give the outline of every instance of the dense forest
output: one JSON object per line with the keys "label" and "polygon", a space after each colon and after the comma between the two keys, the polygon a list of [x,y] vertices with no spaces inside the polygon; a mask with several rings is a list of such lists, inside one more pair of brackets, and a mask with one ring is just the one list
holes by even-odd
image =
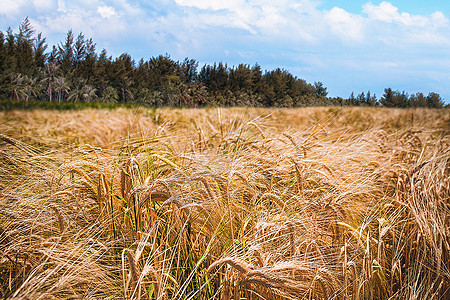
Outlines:
{"label": "dense forest", "polygon": [[291,74],[283,68],[264,72],[259,65],[240,64],[230,67],[222,62],[211,65],[206,64],[200,67],[197,60],[186,58],[182,61],[175,61],[167,54],[136,62],[130,55],[125,53],[115,58],[108,55],[104,48],[98,55],[93,39],[88,39],[81,33],[75,36],[71,29],[64,40],[50,50],[42,33],[36,34],[27,17],[19,27],[18,33],[14,33],[10,28],[4,33],[0,30],[0,98],[28,101],[81,102],[97,101],[101,102],[140,103],[152,106],[183,106],[188,107],[211,106],[261,106],[290,107],[320,105],[405,107],[443,107],[444,103],[439,94],[433,92],[426,95],[419,93],[411,95],[387,88],[380,99],[369,92],[360,94],[355,97],[353,93],[346,99],[339,97],[331,98],[327,96],[327,89],[320,81],[311,84]]}

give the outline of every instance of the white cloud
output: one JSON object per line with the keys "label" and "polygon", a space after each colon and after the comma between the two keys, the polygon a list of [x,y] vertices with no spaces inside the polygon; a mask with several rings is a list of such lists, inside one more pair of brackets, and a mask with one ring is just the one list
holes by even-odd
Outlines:
{"label": "white cloud", "polygon": [[17,15],[19,14],[21,9],[28,1],[24,0],[2,0],[2,4],[0,6],[0,14],[5,14],[6,16],[13,15]]}
{"label": "white cloud", "polygon": [[363,6],[363,11],[368,15],[369,19],[374,20],[381,21],[389,23],[398,23],[406,26],[421,27],[426,27],[439,25],[444,26],[448,25],[448,19],[440,12],[435,12],[430,16],[416,15],[412,15],[406,12],[399,13],[399,9],[393,5],[389,2],[383,1],[378,6],[368,3]]}
{"label": "white cloud", "polygon": [[58,3],[57,6],[57,11],[60,12],[65,12],[66,10],[66,6],[64,1],[62,0],[58,0],[57,3]]}
{"label": "white cloud", "polygon": [[[214,34],[217,30],[240,29],[248,32],[240,35],[249,35],[262,42],[300,48],[304,45],[313,45],[328,44],[330,40],[336,38],[348,46],[355,43],[386,44],[400,41],[405,45],[414,45],[424,43],[445,44],[448,39],[446,35],[449,30],[449,21],[443,13],[437,12],[430,15],[416,15],[401,11],[388,1],[381,2],[378,6],[371,3],[364,4],[362,14],[353,14],[340,7],[335,7],[330,10],[320,10],[320,1],[308,0],[281,0],[277,1],[267,0],[231,0],[227,1],[219,0],[175,0],[176,6],[176,14],[182,25],[176,26],[166,23],[170,20],[162,16],[159,21],[171,28],[182,31],[170,31],[175,36],[184,40],[198,38],[200,32],[210,34]],[[171,18],[171,22],[177,22],[175,18]],[[199,45],[204,44],[200,40]]]}
{"label": "white cloud", "polygon": [[412,48],[417,47],[444,46],[450,44],[450,32],[449,21],[445,15],[441,12],[437,11],[430,15],[415,15],[404,12],[399,12],[399,9],[389,2],[384,1],[377,5],[373,5],[372,3],[368,3],[363,6],[363,12],[367,14],[367,26],[370,30],[371,41],[379,41],[387,45],[393,45],[400,47]]}
{"label": "white cloud", "polygon": [[213,48],[225,47],[235,39],[241,46],[259,48],[251,45],[271,45],[279,50],[287,46],[293,53],[300,52],[306,47],[320,47],[331,43],[336,46],[339,39],[347,47],[394,45],[400,45],[405,47],[443,45],[450,42],[449,20],[443,13],[438,11],[429,15],[416,15],[401,11],[389,2],[385,1],[377,5],[370,3],[365,4],[360,14],[351,13],[340,7],[335,7],[330,10],[319,9],[320,0],[174,0],[147,0],[145,4],[128,0],[81,0],[77,1],[57,0],[3,0],[0,13],[24,13],[34,9],[34,15],[30,12],[30,19],[37,32],[42,31],[45,36],[60,34],[59,40],[64,39],[60,36],[72,28],[75,33],[82,31],[86,35],[101,43],[111,44],[120,40],[123,46],[134,38],[144,44],[143,48],[160,47],[170,52],[172,46],[182,50],[187,54],[193,49],[210,48],[208,41],[214,40],[216,44]]}
{"label": "white cloud", "polygon": [[334,7],[326,16],[327,19],[331,27],[331,31],[336,35],[344,39],[351,40],[359,41],[363,40],[364,36],[364,21],[361,16],[349,13],[342,8]]}
{"label": "white cloud", "polygon": [[318,28],[317,24],[313,24],[312,19],[320,20],[322,17],[320,12],[316,8],[317,4],[309,0],[298,1],[292,0],[281,0],[277,1],[261,0],[251,0],[247,1],[239,0],[222,1],[222,0],[203,1],[187,0],[176,0],[176,3],[182,10],[185,15],[184,20],[186,27],[207,28],[212,26],[226,28],[239,28],[245,30],[254,35],[263,38],[273,39],[274,38],[286,38],[294,41],[298,39],[312,41],[316,39],[317,34],[314,33]]}
{"label": "white cloud", "polygon": [[71,29],[75,32],[74,33],[82,31],[84,26],[88,27],[88,23],[86,19],[86,15],[81,13],[69,10],[63,14],[59,14],[58,16],[52,16],[52,17],[39,20],[40,26],[44,31],[46,33],[50,32],[51,33],[64,33]]}
{"label": "white cloud", "polygon": [[363,11],[368,14],[371,19],[379,20],[387,22],[391,22],[394,20],[399,18],[398,8],[393,6],[391,3],[387,2],[383,2],[378,6],[376,6],[371,3],[368,3],[363,6]]}
{"label": "white cloud", "polygon": [[431,21],[435,28],[436,27],[448,27],[450,22],[449,23],[449,19],[442,13],[443,12],[437,11],[432,14],[431,15]]}
{"label": "white cloud", "polygon": [[175,1],[178,5],[185,6],[195,7],[201,9],[208,9],[215,10],[228,9],[233,10],[238,8],[242,6],[243,2],[244,1],[236,0],[229,0],[225,1],[221,0],[175,0]]}
{"label": "white cloud", "polygon": [[43,12],[51,10],[55,7],[56,1],[52,0],[32,0],[33,4],[37,11],[42,12]]}
{"label": "white cloud", "polygon": [[97,8],[97,12],[101,15],[102,18],[106,19],[112,17],[116,15],[116,12],[114,8],[109,6],[103,5],[104,6],[100,6]]}

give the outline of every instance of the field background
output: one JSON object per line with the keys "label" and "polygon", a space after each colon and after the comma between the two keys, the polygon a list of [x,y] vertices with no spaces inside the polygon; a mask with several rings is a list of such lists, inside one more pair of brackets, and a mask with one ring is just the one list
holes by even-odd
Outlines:
{"label": "field background", "polygon": [[0,112],[0,294],[9,299],[225,299],[450,299],[450,109],[316,108],[281,109],[245,108],[166,109],[120,108],[70,111],[33,110]]}

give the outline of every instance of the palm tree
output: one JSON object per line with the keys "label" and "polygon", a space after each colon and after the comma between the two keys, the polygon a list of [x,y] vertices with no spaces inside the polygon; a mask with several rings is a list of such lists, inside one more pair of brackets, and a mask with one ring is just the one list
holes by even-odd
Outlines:
{"label": "palm tree", "polygon": [[20,100],[24,100],[27,101],[29,100],[31,96],[36,96],[40,88],[40,84],[35,77],[24,75],[17,73],[13,80],[13,98]]}
{"label": "palm tree", "polygon": [[24,81],[23,90],[22,92],[25,96],[25,100],[28,101],[32,95],[36,97],[37,93],[40,88],[40,83],[36,80],[38,79],[30,76],[29,78],[26,74],[24,77]]}
{"label": "palm tree", "polygon": [[13,88],[12,93],[13,91],[13,98],[19,100],[21,99],[20,95],[22,90],[24,78],[23,78],[22,74],[19,73],[15,75],[17,76],[12,77]]}
{"label": "palm tree", "polygon": [[46,79],[48,83],[47,92],[49,101],[52,101],[52,90],[53,92],[52,85],[53,81],[54,83],[55,78],[55,74],[57,70],[60,67],[54,62],[48,62],[46,65]]}
{"label": "palm tree", "polygon": [[83,86],[81,82],[80,84],[74,85],[74,87],[70,92],[68,96],[68,101],[77,102],[82,101],[84,92],[82,86]]}
{"label": "palm tree", "polygon": [[96,91],[96,89],[89,85],[85,85],[83,89],[84,93],[83,94],[83,98],[85,102],[89,102],[97,98]]}
{"label": "palm tree", "polygon": [[58,103],[59,101],[60,103],[62,99],[63,101],[64,95],[68,93],[70,89],[69,86],[64,77],[56,77],[54,80],[55,90],[57,94]]}
{"label": "palm tree", "polygon": [[74,87],[74,88],[69,94],[68,100],[76,102],[80,101],[89,102],[97,98],[97,95],[95,94],[96,90],[91,85],[87,85],[85,80],[81,79]]}
{"label": "palm tree", "polygon": [[[119,96],[117,90],[111,86],[109,86],[103,91],[102,100],[105,102],[117,102],[119,98]],[[149,93],[149,90],[145,88],[144,88],[140,90],[140,93],[145,96],[141,97],[142,98],[145,100],[148,97],[144,97]]]}

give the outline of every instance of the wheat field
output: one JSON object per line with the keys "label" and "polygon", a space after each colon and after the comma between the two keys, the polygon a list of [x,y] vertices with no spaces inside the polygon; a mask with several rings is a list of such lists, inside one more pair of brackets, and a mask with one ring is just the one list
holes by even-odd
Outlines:
{"label": "wheat field", "polygon": [[450,109],[314,108],[280,109],[245,108],[165,109],[117,109],[110,110],[51,111],[37,110],[0,112],[0,294],[5,299],[367,299],[450,299]]}

